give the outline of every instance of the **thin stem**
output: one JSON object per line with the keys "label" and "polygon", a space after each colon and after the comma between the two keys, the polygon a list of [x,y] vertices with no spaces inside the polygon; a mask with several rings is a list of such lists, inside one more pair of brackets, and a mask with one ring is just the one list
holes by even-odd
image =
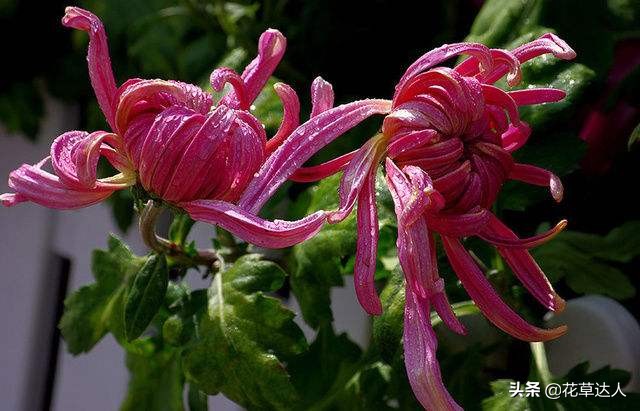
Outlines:
{"label": "thin stem", "polygon": [[139,222],[139,231],[144,242],[150,249],[174,258],[180,262],[189,265],[203,265],[211,267],[219,260],[218,256],[215,250],[211,249],[201,250],[196,250],[195,255],[187,254],[183,248],[176,244],[164,238],[157,235],[155,231],[155,226],[158,218],[164,210],[164,206],[153,200],[148,200],[140,215]]}
{"label": "thin stem", "polygon": [[543,342],[531,342],[530,345],[531,350],[535,366],[538,373],[543,386],[549,385],[552,381],[552,375],[549,368],[546,353],[545,347]]}

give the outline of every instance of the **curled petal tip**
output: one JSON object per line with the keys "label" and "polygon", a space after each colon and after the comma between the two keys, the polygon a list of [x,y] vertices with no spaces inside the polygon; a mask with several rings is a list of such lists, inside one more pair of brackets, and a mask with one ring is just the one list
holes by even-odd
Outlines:
{"label": "curled petal tip", "polygon": [[246,99],[246,93],[245,84],[242,78],[232,69],[225,67],[220,67],[213,71],[210,76],[210,82],[213,89],[218,92],[222,91],[226,83],[229,83],[233,88],[241,108],[247,108]]}
{"label": "curled petal tip", "polygon": [[268,56],[282,55],[286,48],[286,38],[279,30],[275,29],[269,28],[260,36],[259,42],[260,50]]}
{"label": "curled petal tip", "polygon": [[25,201],[20,198],[19,194],[13,193],[5,193],[0,195],[0,204],[5,207],[11,207],[23,201]]}
{"label": "curled petal tip", "polygon": [[563,312],[566,307],[566,302],[563,298],[556,294],[554,294],[554,298],[553,309],[554,312],[559,313]]}
{"label": "curled petal tip", "polygon": [[575,58],[577,54],[566,42],[556,35],[552,33],[546,33],[540,37],[550,40],[557,45],[557,48],[552,51],[554,56],[561,59],[569,60]]}

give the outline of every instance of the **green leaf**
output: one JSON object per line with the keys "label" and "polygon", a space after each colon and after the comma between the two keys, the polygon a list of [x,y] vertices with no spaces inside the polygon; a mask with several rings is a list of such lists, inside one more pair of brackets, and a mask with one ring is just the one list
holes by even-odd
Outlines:
{"label": "green leaf", "polygon": [[501,411],[505,410],[514,411],[523,411],[530,410],[527,398],[516,396],[512,397],[509,391],[510,384],[515,383],[515,380],[504,379],[500,380],[497,380],[490,383],[493,396],[489,397],[482,401],[482,411]]}
{"label": "green leaf", "polygon": [[568,286],[578,293],[596,293],[606,295],[618,299],[625,299],[633,297],[636,291],[630,280],[614,263],[625,263],[640,255],[640,242],[637,237],[637,233],[640,228],[640,221],[631,221],[613,230],[607,236],[571,231],[567,231],[560,234],[552,241],[534,250],[533,255],[550,278],[554,282],[564,278]]}
{"label": "green leaf", "polygon": [[380,295],[383,311],[381,315],[374,317],[373,322],[373,341],[376,345],[385,361],[391,363],[399,350],[403,331],[403,324],[405,300],[405,284],[403,276],[398,268],[389,279],[386,285]]}
{"label": "green leaf", "polygon": [[127,281],[132,276],[137,272],[144,262],[143,258],[135,256],[127,246],[115,236],[110,236],[108,243],[108,250],[94,250],[92,260],[92,269],[96,282],[90,285],[82,287],[67,298],[64,303],[65,309],[59,327],[66,342],[69,352],[75,355],[84,352],[88,352],[109,330],[118,335],[122,335],[117,331],[122,328],[123,318],[120,311]]}
{"label": "green leaf", "polygon": [[168,284],[168,272],[166,260],[164,256],[155,254],[150,256],[135,276],[130,289],[128,289],[125,304],[124,314],[125,334],[127,341],[131,341],[139,337],[146,329],[164,302]]}
{"label": "green leaf", "polygon": [[185,348],[182,359],[185,375],[190,383],[196,384],[200,389],[209,394],[221,392],[230,399],[247,408],[289,409],[299,399],[283,363],[306,349],[307,344],[302,332],[293,321],[294,313],[283,306],[279,300],[264,295],[262,291],[274,291],[280,288],[285,278],[285,273],[274,262],[262,261],[258,255],[245,255],[238,259],[230,268],[215,275],[209,290],[207,311],[200,320],[197,337]]}
{"label": "green leaf", "polygon": [[[355,218],[353,214],[339,224],[327,224],[317,235],[303,243],[296,245],[293,249],[292,257],[294,268],[290,280],[292,290],[300,306],[304,320],[312,327],[318,328],[321,324],[331,322],[333,318],[330,306],[330,291],[332,287],[342,286],[346,260],[354,254],[356,242],[356,225]],[[329,210],[337,208],[337,192],[341,174],[337,174],[324,180],[310,189],[312,197],[307,213],[322,209]]]}
{"label": "green leaf", "polygon": [[181,246],[185,245],[186,240],[189,233],[195,222],[195,221],[190,218],[188,214],[184,213],[182,214],[174,214],[169,230],[169,239],[174,243]]}
{"label": "green leaf", "polygon": [[[358,345],[351,341],[345,333],[336,335],[331,325],[323,325],[319,330],[316,338],[306,351],[289,362],[288,368],[292,376],[294,385],[299,393],[304,393],[302,407],[307,409],[313,406],[317,407],[320,402],[327,404],[331,403],[330,399],[325,398],[332,387],[337,386],[342,388],[347,380],[354,374],[362,353]],[[339,376],[343,376],[341,386]]]}
{"label": "green leaf", "polygon": [[173,349],[158,349],[149,341],[145,341],[145,347],[139,351],[145,354],[127,353],[126,362],[130,375],[126,397],[121,406],[121,411],[147,410],[152,411],[183,411],[183,376],[180,366],[178,352]]}

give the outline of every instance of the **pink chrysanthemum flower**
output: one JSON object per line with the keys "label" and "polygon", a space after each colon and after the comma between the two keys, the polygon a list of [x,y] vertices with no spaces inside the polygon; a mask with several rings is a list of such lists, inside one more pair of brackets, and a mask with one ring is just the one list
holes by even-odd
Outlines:
{"label": "pink chrysanthemum flower", "polygon": [[[273,194],[272,184],[288,178],[298,181],[314,181],[342,170],[339,209],[327,215],[330,222],[342,221],[357,203],[358,238],[354,277],[358,299],[368,314],[381,314],[382,307],[374,286],[378,233],[378,221],[375,196],[376,169],[384,158],[387,184],[393,197],[398,221],[398,255],[406,280],[406,296],[404,334],[405,363],[410,383],[420,403],[429,410],[460,409],[443,385],[435,356],[437,343],[428,317],[432,307],[450,329],[462,334],[466,331],[450,307],[437,267],[434,232],[439,234],[450,262],[465,289],[485,316],[498,327],[517,338],[528,341],[544,341],[560,336],[567,328],[541,329],[526,322],[500,298],[461,241],[463,237],[478,236],[494,246],[523,284],[542,305],[551,310],[559,311],[565,305],[527,250],[549,239],[565,226],[565,220],[548,232],[528,239],[520,239],[489,211],[506,179],[549,187],[554,200],[561,201],[562,186],[558,178],[550,172],[534,166],[516,163],[510,154],[525,143],[530,133],[528,126],[519,119],[518,106],[552,102],[563,99],[565,92],[555,89],[528,89],[506,92],[492,85],[506,74],[508,85],[516,85],[521,78],[520,64],[547,52],[563,59],[572,59],[576,54],[564,41],[552,34],[546,34],[538,39],[510,51],[488,48],[480,44],[466,43],[447,45],[427,53],[410,66],[396,87],[393,101],[367,100],[343,106],[329,124],[317,124],[312,120],[299,128],[277,149],[275,160],[267,162],[260,172],[261,183],[245,193],[239,204],[248,202],[255,210]],[[388,111],[381,132],[355,151],[318,166],[301,168],[302,163],[330,141],[368,116],[381,111]],[[471,55],[454,69],[434,66],[459,54]]]}
{"label": "pink chrysanthemum flower", "polygon": [[[214,90],[221,91],[227,82],[233,89],[215,105],[211,95],[196,86],[178,81],[131,79],[117,88],[112,70],[105,31],[102,22],[91,12],[75,7],[68,7],[62,21],[63,25],[87,32],[89,36],[88,61],[90,79],[100,107],[112,131],[70,131],[56,138],[52,145],[50,156],[35,165],[23,165],[9,175],[9,185],[15,192],[0,195],[1,204],[9,207],[27,200],[54,209],[71,209],[89,206],[107,198],[115,191],[140,183],[151,195],[190,212],[193,218],[221,225],[240,237],[255,244],[273,247],[284,247],[301,241],[319,230],[325,219],[323,213],[318,213],[296,222],[266,221],[237,207],[235,203],[266,159],[298,124],[290,120],[299,113],[297,102],[291,102],[292,88],[282,83],[275,84],[276,91],[286,104],[285,120],[274,137],[267,140],[263,126],[248,110],[281,60],[286,48],[286,39],[278,30],[268,29],[259,39],[258,55],[240,75],[228,68],[214,69],[210,79]],[[333,105],[333,91],[329,84],[317,77],[312,86],[314,116]],[[120,172],[115,176],[97,179],[97,164],[102,155]],[[53,174],[42,169],[50,160]]]}

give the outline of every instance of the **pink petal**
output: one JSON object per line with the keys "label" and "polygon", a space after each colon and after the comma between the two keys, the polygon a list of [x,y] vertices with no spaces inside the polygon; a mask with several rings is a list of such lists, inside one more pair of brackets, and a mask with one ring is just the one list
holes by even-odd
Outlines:
{"label": "pink petal", "polygon": [[[557,295],[552,286],[538,265],[527,250],[510,247],[498,246],[497,249],[515,274],[525,287],[542,305],[551,310],[556,311],[563,311],[565,304],[563,299]],[[517,241],[518,237],[505,225],[497,218],[492,215],[490,221],[485,230],[491,237],[500,237],[508,240]],[[562,228],[552,231],[551,236],[556,235]],[[561,227],[566,226],[566,222],[559,226]],[[485,238],[482,234],[480,237]]]}
{"label": "pink petal", "polygon": [[[245,84],[246,96],[246,103],[251,104],[260,93],[281,60],[285,52],[286,46],[286,39],[282,33],[274,29],[268,29],[260,36],[258,48],[258,56],[246,67],[241,76]],[[222,100],[222,104],[226,104],[234,107],[238,107],[237,96],[232,92]]]}
{"label": "pink petal", "polygon": [[289,86],[283,83],[275,83],[274,88],[281,100],[283,105],[283,116],[281,125],[276,133],[267,143],[267,155],[269,155],[276,150],[279,145],[299,126],[300,112],[300,103],[296,91]]}
{"label": "pink petal", "polygon": [[358,150],[354,150],[354,151],[347,153],[332,160],[326,162],[319,165],[307,167],[301,167],[292,174],[289,178],[291,181],[300,182],[316,182],[332,175],[342,170],[347,166]]}
{"label": "pink petal", "polygon": [[[97,164],[103,148],[110,147],[102,143],[108,141],[117,142],[118,137],[114,134],[100,131],[89,134],[83,131],[69,131],[56,138],[52,144],[51,149],[52,166],[56,174],[66,186],[82,191],[96,187],[103,187],[109,189],[115,189],[121,186],[111,186],[105,182],[97,180]],[[121,152],[117,154],[118,158],[122,156]]]}
{"label": "pink petal", "polygon": [[326,217],[324,211],[319,211],[297,221],[285,221],[281,220],[267,221],[231,203],[215,200],[196,200],[179,205],[195,220],[221,226],[243,240],[255,245],[268,248],[284,248],[300,243],[313,236],[321,229]]}
{"label": "pink petal", "polygon": [[559,234],[567,225],[567,220],[562,220],[556,224],[556,226],[544,232],[528,238],[521,238],[508,234],[503,236],[493,232],[489,229],[479,233],[478,235],[484,240],[491,243],[492,245],[504,248],[510,248],[529,249],[534,248],[547,242]]}
{"label": "pink petal", "polygon": [[208,113],[212,105],[211,96],[198,87],[190,84],[175,81],[157,80],[141,80],[133,82],[122,90],[116,112],[115,125],[119,135],[125,136],[125,143],[129,151],[134,151],[131,146],[133,142],[127,140],[126,133],[131,122],[149,113],[156,114],[171,106],[177,106],[189,109],[204,115]]}
{"label": "pink petal", "polygon": [[334,100],[334,92],[331,84],[320,77],[316,77],[312,83],[311,90],[311,97],[312,105],[311,118],[315,117],[321,113],[333,108]]}
{"label": "pink petal", "polygon": [[527,89],[511,91],[507,93],[515,102],[519,106],[540,104],[560,101],[566,96],[566,92],[562,90],[551,88],[537,88],[533,89]]}
{"label": "pink petal", "polygon": [[117,89],[112,69],[104,26],[98,17],[86,10],[76,7],[67,7],[62,22],[64,26],[73,28],[87,32],[89,36],[88,61],[90,79],[99,105],[105,117],[111,128],[115,130],[115,123],[114,119],[117,101]]}
{"label": "pink petal", "polygon": [[246,110],[248,109],[251,103],[247,99],[247,93],[243,79],[235,71],[230,68],[224,67],[220,67],[213,71],[210,76],[210,82],[212,89],[218,92],[222,91],[226,83],[229,83],[232,87],[237,105],[230,107]]}
{"label": "pink petal", "polygon": [[509,175],[509,178],[515,180],[538,186],[549,187],[552,196],[556,202],[562,201],[563,195],[563,186],[561,180],[554,174],[544,169],[532,165],[515,163]]}
{"label": "pink petal", "polygon": [[368,174],[358,198],[357,221],[358,232],[356,256],[354,270],[354,279],[356,294],[359,302],[366,312],[372,315],[380,315],[382,312],[382,306],[375,288],[375,277],[377,258],[377,248],[379,232],[376,200],[375,185],[376,173],[374,169]]}
{"label": "pink petal", "polygon": [[461,54],[469,54],[479,59],[483,67],[488,70],[492,68],[493,64],[489,50],[485,45],[474,43],[455,43],[450,45],[444,45],[428,52],[415,61],[406,71],[396,86],[396,91],[394,97],[401,91],[406,83],[413,77],[419,73],[432,67],[448,59]]}
{"label": "pink petal", "polygon": [[503,133],[501,137],[502,141],[502,145],[505,150],[509,152],[513,152],[522,147],[526,142],[531,134],[531,130],[529,126],[524,122],[520,122],[520,124],[518,125],[509,124],[507,131]]}
{"label": "pink petal", "polygon": [[107,184],[91,189],[78,189],[66,186],[58,177],[41,169],[44,164],[50,158],[46,158],[36,165],[24,164],[19,168],[11,172],[9,176],[9,185],[16,193],[3,194],[1,200],[3,205],[10,206],[26,201],[30,201],[49,208],[60,209],[72,209],[84,207],[100,202],[110,196],[113,191],[131,184]]}
{"label": "pink petal", "polygon": [[[550,33],[546,33],[539,38],[516,48],[510,52],[522,63],[544,54],[551,53],[557,58],[565,60],[570,60],[576,57],[575,51],[563,40],[554,34]],[[500,65],[490,75],[486,77],[485,82],[489,83],[493,83],[502,77],[508,70],[507,65]]]}
{"label": "pink petal", "polygon": [[404,314],[404,325],[403,338],[405,365],[409,381],[413,391],[420,404],[427,410],[454,410],[461,411],[462,409],[453,399],[446,389],[443,383],[439,365],[436,357],[437,345],[437,339],[431,326],[427,303],[418,301],[422,299],[409,288],[406,292],[406,300]]}
{"label": "pink petal", "polygon": [[239,203],[240,207],[256,213],[262,206],[285,181],[301,166],[319,150],[344,133],[371,115],[388,113],[392,104],[387,100],[362,100],[332,108],[322,113],[298,127],[273,154],[269,156],[254,179],[249,184]]}
{"label": "pink petal", "polygon": [[453,268],[465,289],[478,307],[489,320],[499,328],[516,338],[527,341],[547,341],[558,337],[567,331],[567,326],[562,326],[551,329],[541,329],[528,323],[515,313],[498,295],[472,258],[462,245],[458,239],[442,235],[443,244],[448,258]]}
{"label": "pink petal", "polygon": [[350,214],[361,191],[371,173],[375,173],[379,161],[384,152],[385,146],[385,139],[383,135],[379,134],[367,141],[355,154],[344,170],[343,175],[340,182],[339,191],[340,200],[339,209],[329,214],[328,219],[329,223],[335,223],[343,220]]}
{"label": "pink petal", "polygon": [[427,223],[430,229],[443,235],[455,237],[465,237],[475,235],[482,231],[488,223],[491,214],[486,210],[479,207],[464,214],[456,213],[452,214],[440,213],[427,217]]}

